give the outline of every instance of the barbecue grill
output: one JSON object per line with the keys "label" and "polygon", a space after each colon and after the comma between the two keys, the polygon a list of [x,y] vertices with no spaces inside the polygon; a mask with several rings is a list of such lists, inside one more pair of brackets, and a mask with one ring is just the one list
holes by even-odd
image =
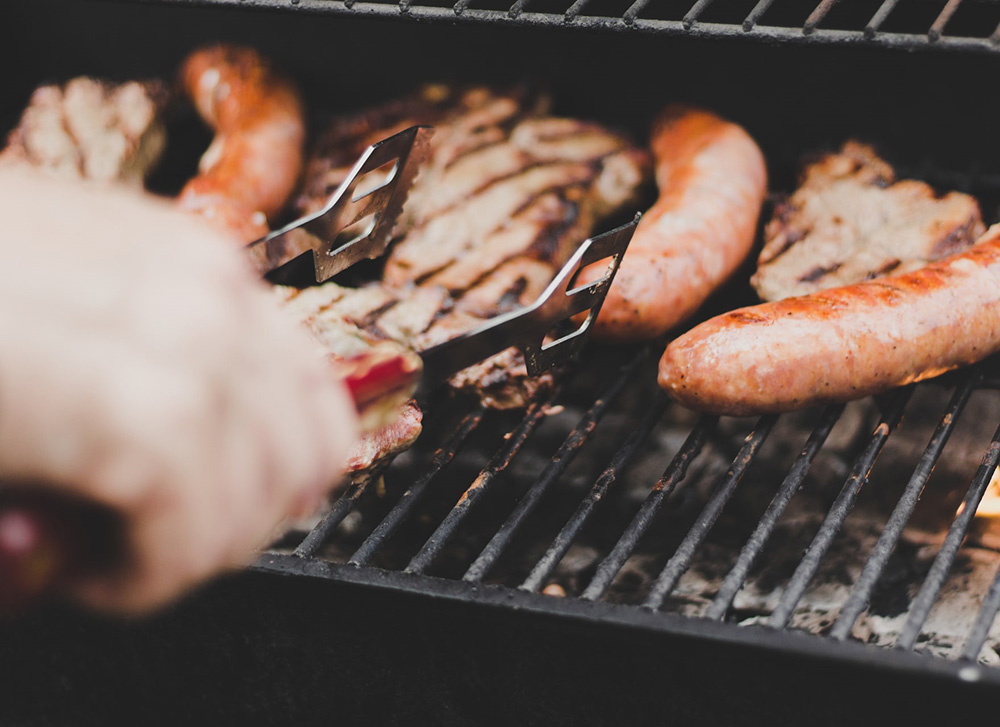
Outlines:
{"label": "barbecue grill", "polygon": [[[426,429],[417,447],[398,457],[378,480],[348,489],[317,518],[276,543],[252,568],[210,585],[165,614],[127,625],[56,606],[2,627],[0,720],[7,724],[237,722],[505,724],[643,724],[673,718],[684,724],[824,724],[982,717],[1000,695],[1000,526],[974,515],[1000,459],[1000,374],[996,360],[863,402],[759,419],[716,418],[683,411],[657,390],[654,373],[661,346],[607,349],[592,345],[552,394],[519,412],[490,412],[471,401],[440,396],[427,403]],[[977,195],[989,222],[996,221],[1000,196],[1000,156],[988,81],[1000,66],[1000,4],[976,0],[732,1],[490,0],[370,2],[347,0],[192,0],[121,2],[39,0],[6,9],[5,67],[27,69],[9,80],[0,103],[0,128],[12,126],[31,89],[46,80],[85,73],[120,78],[169,74],[185,51],[207,39],[252,42],[300,80],[313,107],[325,113],[379,99],[430,79],[492,81],[545,77],[561,112],[601,120],[643,136],[654,110],[668,99],[701,103],[745,125],[766,152],[773,190],[790,190],[802,156],[852,137],[875,142],[903,175]],[[753,300],[744,274],[707,305],[704,315]],[[169,159],[161,182],[194,167],[198,146]],[[194,140],[201,132],[181,119],[181,132]]]}

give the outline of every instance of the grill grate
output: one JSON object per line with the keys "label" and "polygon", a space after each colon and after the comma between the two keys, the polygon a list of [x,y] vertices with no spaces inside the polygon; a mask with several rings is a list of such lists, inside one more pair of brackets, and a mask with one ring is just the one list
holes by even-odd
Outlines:
{"label": "grill grate", "polygon": [[[554,574],[591,522],[608,509],[610,494],[622,495],[618,480],[639,460],[648,470],[659,425],[674,408],[651,382],[653,357],[649,349],[630,353],[624,362],[605,350],[553,394],[529,407],[513,424],[499,431],[481,406],[465,406],[433,441],[444,442],[419,465],[417,453],[401,469],[422,467],[422,476],[399,475],[399,481],[414,483],[399,495],[375,493],[375,486],[350,488],[297,547],[279,545],[264,555],[256,567],[268,571],[307,574],[464,600],[499,599],[509,605],[573,613],[599,619],[659,618],[659,628],[684,629],[685,622],[716,623],[728,639],[757,629],[736,624],[734,602],[775,535],[778,523],[796,494],[809,488],[808,474],[839,423],[845,421],[845,406],[831,406],[814,413],[814,423],[763,511],[700,618],[678,618],[672,605],[679,584],[708,546],[706,541],[749,472],[775,453],[761,454],[769,438],[791,415],[767,415],[754,422],[723,474],[694,476],[718,481],[711,491],[699,493],[688,481],[703,453],[739,420],[709,416],[687,417],[687,433],[619,536],[590,570],[584,568],[578,596],[555,598],[537,593],[556,581]],[[938,380],[902,389],[870,402],[876,422],[852,449],[857,453],[836,497],[764,623],[772,638],[795,628],[792,617],[836,538],[843,536],[845,525],[884,448],[899,427],[916,390],[954,385],[954,390],[864,565],[822,640],[832,645],[853,641],[852,628],[869,605],[933,472],[972,395],[993,388],[990,362]],[[902,652],[913,651],[973,524],[973,517],[1000,459],[999,426],[915,598],[893,649],[866,649],[905,659],[926,659]],[[648,535],[662,535],[662,516],[681,492],[697,505],[697,514],[676,545],[662,554],[666,561],[642,602],[620,603],[607,599],[617,578]],[[543,468],[526,467],[537,474],[504,518],[486,544],[470,546],[467,531],[476,514],[501,509],[496,496],[512,486],[503,476],[545,445],[535,440],[555,416],[572,414],[572,426]],[[931,659],[966,670],[958,676],[1000,683],[1000,670],[976,665],[1000,608],[1000,574],[998,570],[954,659]],[[544,510],[549,520],[558,509],[541,505],[555,491],[575,501],[574,510],[563,517],[555,537],[546,539],[538,523],[525,524]],[[582,453],[589,459],[600,441],[607,464],[583,463],[589,487],[574,487],[571,464]],[[519,547],[531,560],[512,582],[513,567],[487,580],[504,560],[516,560]],[[352,553],[351,532],[365,519],[373,520],[372,530]],[[578,403],[603,375],[609,379],[599,397],[588,405]],[[478,452],[488,445],[475,441],[477,433],[502,437],[488,456]],[[440,566],[460,550],[471,564],[464,570]],[[451,502],[444,514],[433,515],[432,492]],[[362,512],[365,501],[392,504],[385,514]],[[397,568],[380,561],[378,555],[397,549],[402,555]],[[788,648],[809,650],[805,641],[795,639]],[[587,607],[596,601],[605,609],[595,616]],[[390,481],[400,464],[397,460],[385,474]],[[524,538],[542,540],[525,550]],[[457,469],[479,473],[466,479]],[[344,527],[349,515],[356,519],[352,527]],[[462,492],[455,486],[472,481]]]}
{"label": "grill grate", "polygon": [[[565,7],[547,0],[460,0],[443,5],[431,0],[254,0],[251,5],[314,12],[445,20],[461,19],[465,22],[610,30],[681,36],[845,45],[862,45],[912,50],[931,48],[990,53],[1000,53],[1000,6],[988,0],[858,0],[850,3],[822,0],[811,6],[795,0],[759,0],[748,10],[748,3],[714,3],[710,0],[680,1],[619,0],[563,0]],[[251,4],[243,0],[154,0],[161,3],[230,5],[245,8]]]}

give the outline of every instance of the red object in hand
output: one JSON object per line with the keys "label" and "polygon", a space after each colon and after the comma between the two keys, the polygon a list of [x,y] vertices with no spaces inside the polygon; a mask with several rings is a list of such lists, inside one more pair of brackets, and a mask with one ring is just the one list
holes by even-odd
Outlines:
{"label": "red object in hand", "polygon": [[395,345],[382,347],[378,346],[350,359],[331,358],[331,362],[342,377],[353,398],[359,415],[360,427],[363,432],[373,432],[394,420],[405,402],[412,398],[422,372],[422,359],[415,353],[401,350]]}
{"label": "red object in hand", "polygon": [[121,554],[122,523],[115,514],[97,505],[44,492],[0,489],[0,614],[15,615],[49,595],[65,580],[94,569],[111,565]]}
{"label": "red object in hand", "polygon": [[0,612],[11,613],[19,611],[42,595],[59,576],[65,559],[65,554],[60,545],[58,535],[53,532],[43,513],[26,506],[13,505],[0,511]]}

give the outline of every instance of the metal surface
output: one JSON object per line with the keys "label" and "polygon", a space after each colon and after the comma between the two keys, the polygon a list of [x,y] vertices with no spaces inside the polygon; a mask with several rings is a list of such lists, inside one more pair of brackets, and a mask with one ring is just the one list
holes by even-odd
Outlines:
{"label": "metal surface", "polygon": [[[311,251],[317,282],[323,282],[363,260],[378,258],[384,254],[392,238],[392,233],[422,162],[426,157],[432,129],[425,127],[413,127],[367,147],[322,210],[297,220],[248,245],[245,251],[261,275],[268,273]],[[361,222],[363,228],[349,231]],[[349,230],[348,239],[340,239]]]}
{"label": "metal surface", "polygon": [[[585,240],[556,274],[546,288],[532,304],[493,318],[477,328],[420,352],[424,363],[424,374],[420,384],[430,385],[444,381],[453,374],[512,346],[519,348],[524,355],[529,376],[538,376],[559,363],[565,363],[581,351],[587,339],[591,325],[597,316],[638,223],[638,214],[633,221],[601,235]],[[582,285],[576,285],[578,276],[586,267],[606,261],[607,268],[601,276]],[[586,312],[588,316],[569,332],[559,331],[560,324],[571,324],[571,318]]]}
{"label": "metal surface", "polygon": [[[502,7],[479,7],[485,0],[459,0],[445,6],[424,0],[367,1],[363,0],[145,0],[141,1],[186,5],[215,5],[245,8],[277,8],[303,13],[351,14],[361,16],[388,17],[519,26],[559,27],[707,38],[756,40],[773,42],[865,46],[912,50],[934,49],[982,53],[1000,53],[1000,37],[990,3],[950,0],[924,24],[925,9],[935,3],[918,0],[886,0],[872,13],[868,3],[839,3],[835,0],[820,0],[804,20],[801,16],[802,3],[797,0],[760,0],[748,11],[743,3],[714,3],[709,0],[664,4],[640,0],[621,6],[582,0],[565,0],[566,8],[531,12],[528,0],[511,0]],[[965,9],[969,18],[957,28],[953,18],[962,15]],[[895,23],[906,30],[884,31],[886,23]]]}
{"label": "metal surface", "polygon": [[[586,621],[623,623],[736,643],[745,641],[779,650],[851,660],[871,658],[900,669],[934,669],[961,679],[1000,684],[1000,670],[972,664],[982,649],[1000,605],[1000,574],[984,594],[979,614],[953,660],[912,653],[913,646],[969,532],[972,516],[1000,459],[999,427],[918,595],[910,606],[908,623],[893,649],[866,647],[852,639],[852,626],[867,606],[923,490],[971,396],[990,384],[995,363],[973,368],[955,377],[954,391],[861,572],[827,636],[786,638],[792,615],[835,539],[839,537],[880,453],[899,426],[916,389],[933,383],[898,390],[873,404],[879,416],[857,448],[852,468],[765,623],[753,628],[727,622],[735,598],[768,545],[788,504],[805,485],[808,472],[844,413],[843,405],[824,408],[731,567],[727,570],[702,618],[686,618],[666,607],[681,580],[708,545],[710,535],[737,492],[739,484],[756,465],[771,433],[784,417],[770,414],[752,425],[742,445],[674,546],[643,602],[626,604],[608,600],[625,564],[637,553],[642,541],[661,527],[665,504],[680,491],[722,425],[716,417],[698,417],[633,516],[574,594],[554,599],[536,595],[558,581],[556,574],[590,525],[608,506],[606,501],[639,454],[648,452],[652,435],[671,408],[663,394],[649,394],[641,373],[650,362],[648,350],[631,352],[606,389],[575,422],[546,465],[511,506],[511,510],[466,566],[451,561],[468,547],[468,523],[488,511],[503,475],[539,445],[534,441],[563,402],[573,398],[566,388],[531,406],[501,439],[492,455],[426,535],[402,534],[401,524],[428,518],[431,480],[440,488],[453,487],[441,479],[444,467],[476,457],[468,450],[471,432],[485,417],[482,408],[471,411],[432,456],[425,474],[405,491],[349,558],[339,564],[322,546],[337,540],[336,526],[365,499],[362,491],[350,489],[296,549],[267,553],[255,567],[264,571],[303,574],[474,603],[488,603],[566,615]],[[640,410],[629,408],[627,432],[604,432],[612,439],[607,464],[579,494],[576,506],[547,545],[532,551],[525,575],[510,583],[510,569],[525,547],[515,545],[539,530],[526,524],[544,513],[544,504],[614,405],[632,407],[642,401]],[[388,570],[372,559],[378,550],[395,548],[413,553]]]}

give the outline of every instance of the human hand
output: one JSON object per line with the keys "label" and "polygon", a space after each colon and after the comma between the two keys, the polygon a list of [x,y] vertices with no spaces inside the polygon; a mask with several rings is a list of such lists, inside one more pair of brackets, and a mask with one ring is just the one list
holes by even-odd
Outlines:
{"label": "human hand", "polygon": [[168,205],[124,191],[57,184],[25,172],[0,168],[0,442],[0,480],[32,482],[107,506],[123,517],[127,552],[120,568],[65,584],[66,594],[92,606],[119,611],[141,611],[163,604],[219,569],[246,563],[286,517],[300,516],[316,506],[337,479],[357,430],[352,401],[304,332],[290,323],[246,265],[236,244]]}

